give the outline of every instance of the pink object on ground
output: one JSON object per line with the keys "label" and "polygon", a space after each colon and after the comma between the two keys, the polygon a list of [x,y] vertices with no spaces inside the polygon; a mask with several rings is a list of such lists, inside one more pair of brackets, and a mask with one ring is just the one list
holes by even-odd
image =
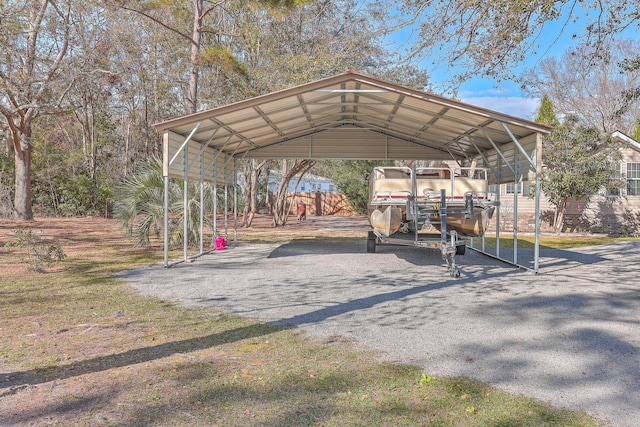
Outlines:
{"label": "pink object on ground", "polygon": [[225,250],[226,248],[226,242],[224,238],[220,236],[216,238],[215,243],[215,249],[218,250]]}

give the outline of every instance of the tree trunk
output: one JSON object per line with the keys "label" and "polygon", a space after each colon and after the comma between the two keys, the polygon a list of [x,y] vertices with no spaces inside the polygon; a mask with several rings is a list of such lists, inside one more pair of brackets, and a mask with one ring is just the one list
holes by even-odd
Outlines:
{"label": "tree trunk", "polygon": [[553,227],[555,232],[559,234],[562,230],[564,223],[564,215],[566,208],[568,200],[564,199],[557,205],[555,215]]}
{"label": "tree trunk", "polygon": [[275,203],[274,205],[273,226],[284,226],[286,223],[288,212],[284,212],[285,204],[288,191],[287,191],[290,178],[287,179],[286,170],[287,172],[287,161],[283,159],[282,173],[282,177],[277,190]]}
{"label": "tree trunk", "polygon": [[282,177],[276,197],[273,221],[274,226],[285,226],[291,205],[286,203],[288,194],[288,185],[292,178],[299,174],[303,175],[315,165],[315,161],[308,159],[304,159],[302,160],[296,160],[293,165],[292,168],[287,171],[287,161],[283,159]]}
{"label": "tree trunk", "polygon": [[268,160],[264,160],[259,163],[254,159],[246,161],[243,172],[244,185],[245,189],[245,203],[243,211],[243,227],[250,227],[257,211],[258,181],[263,167],[267,164]]}
{"label": "tree trunk", "polygon": [[193,114],[197,112],[198,72],[198,61],[202,28],[202,24],[203,0],[194,0],[194,11],[192,35],[191,45],[190,62],[189,66],[190,68],[189,83],[187,101],[187,110],[188,114]]}
{"label": "tree trunk", "polygon": [[[57,6],[57,2],[42,1],[29,3],[28,21],[9,17],[9,27],[20,30],[3,39],[3,44],[8,44],[8,52],[14,51],[18,53],[4,56],[3,71],[10,70],[9,74],[12,78],[6,78],[4,71],[0,80],[4,100],[0,104],[0,111],[10,129],[14,146],[15,172],[14,216],[19,219],[28,220],[33,219],[31,195],[31,161],[32,147],[31,143],[32,121],[38,113],[47,109],[43,106],[57,90],[51,90],[56,78],[56,74],[66,56],[71,36],[70,32],[75,25],[71,23],[71,12],[77,10],[71,7]],[[64,90],[58,100],[49,106],[57,109],[66,93]]]}
{"label": "tree trunk", "polygon": [[25,124],[24,131],[20,133],[19,137],[20,149],[15,151],[15,184],[14,207],[14,215],[17,219],[28,220],[33,219],[31,195],[31,124]]}

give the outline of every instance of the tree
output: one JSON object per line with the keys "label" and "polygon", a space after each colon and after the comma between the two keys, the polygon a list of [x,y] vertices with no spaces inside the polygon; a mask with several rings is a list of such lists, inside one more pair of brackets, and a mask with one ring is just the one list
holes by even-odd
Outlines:
{"label": "tree", "polygon": [[[164,181],[162,173],[162,159],[153,156],[149,161],[142,162],[137,173],[127,179],[117,190],[118,196],[114,205],[114,216],[122,221],[125,232],[128,236],[135,235],[137,246],[149,246],[151,236],[159,237],[164,217]],[[184,215],[184,182],[178,179],[170,181],[169,192],[169,210],[170,220],[168,233],[169,237],[169,243],[174,245],[184,241],[184,221],[187,221],[187,238],[189,243],[194,244],[199,241],[199,223],[200,201],[198,184],[191,183],[188,189],[190,195],[187,199],[187,216]],[[204,204],[212,204],[210,185],[206,184]],[[207,218],[203,218],[204,224],[213,232],[211,221]]]}
{"label": "tree", "polygon": [[[179,36],[188,42],[190,47],[188,66],[188,87],[185,99],[187,115],[198,112],[199,55],[201,50],[205,16],[212,12],[215,8],[219,7],[219,3],[215,3],[211,6],[205,8],[205,0],[193,0],[189,2],[157,2],[153,0],[138,1],[126,0],[116,0],[115,4],[122,9],[134,12],[147,18],[164,28]],[[184,17],[191,14],[191,31],[186,28]]]}
{"label": "tree", "polygon": [[[594,58],[606,53],[605,42],[616,37],[625,29],[637,27],[640,21],[637,0],[551,0],[517,1],[489,0],[481,1],[452,0],[439,2],[406,2],[398,9],[397,24],[394,28],[415,27],[418,34],[408,53],[410,58],[428,58],[435,63],[445,64],[456,70],[452,80],[457,83],[478,75],[499,80],[516,78],[514,70],[527,58],[538,54],[542,57],[574,21],[579,21],[583,32],[567,35],[579,39],[583,44],[593,47]],[[540,45],[542,31],[549,31],[546,23],[556,23],[559,29],[550,45]],[[632,58],[639,58],[637,53]]]}
{"label": "tree", "polygon": [[245,164],[243,170],[243,176],[245,195],[243,214],[243,227],[250,227],[254,217],[257,212],[258,200],[257,201],[258,191],[258,185],[261,174],[268,168],[269,160],[263,160],[259,162],[255,159],[245,160]]}
{"label": "tree", "polygon": [[558,120],[555,113],[553,103],[546,93],[541,97],[540,105],[537,116],[535,120],[536,122],[554,126],[558,125]]}
{"label": "tree", "polygon": [[640,42],[631,40],[618,40],[610,43],[605,43],[606,53],[597,61],[592,61],[593,49],[583,45],[569,50],[559,58],[552,57],[543,60],[534,68],[526,71],[522,79],[526,91],[533,96],[538,96],[543,93],[553,101],[553,105],[561,115],[571,115],[579,119],[580,124],[587,127],[593,127],[605,133],[611,133],[618,130],[628,134],[632,132],[636,119],[640,114],[640,104],[636,102],[628,103],[625,94],[636,87],[640,87],[640,69],[628,69],[621,65],[625,59],[640,52]]}
{"label": "tree", "polygon": [[638,123],[635,125],[633,133],[631,135],[632,138],[637,141],[640,141],[640,116],[638,119]]}
{"label": "tree", "polygon": [[[241,75],[246,75],[246,69],[236,57],[233,50],[229,48],[229,41],[234,40],[233,31],[223,31],[229,20],[233,21],[235,15],[228,13],[221,2],[205,0],[162,1],[150,0],[110,0],[122,9],[134,12],[151,20],[189,43],[189,54],[186,99],[186,108],[187,114],[193,114],[200,110],[202,105],[199,99],[199,84],[202,71],[208,67],[221,66]],[[304,4],[306,0],[271,0],[266,3],[267,7],[288,9],[300,4]],[[192,24],[188,28],[186,17],[190,17]]]}
{"label": "tree", "polygon": [[359,213],[367,213],[369,197],[369,190],[366,178],[376,166],[387,166],[393,162],[387,161],[347,160],[334,160],[326,162],[327,176],[332,179],[339,191],[345,195],[352,207]]}
{"label": "tree", "polygon": [[6,52],[0,60],[0,113],[6,121],[14,147],[15,171],[14,214],[16,218],[28,220],[33,218],[31,191],[32,130],[34,121],[39,114],[54,109],[59,105],[66,94],[66,90],[59,91],[56,98],[52,98],[52,89],[60,75],[65,71],[65,63],[71,40],[73,7],[71,0],[65,1],[44,0],[36,2],[11,0],[0,4],[0,13],[3,17],[0,43]]}
{"label": "tree", "polygon": [[298,176],[298,178],[293,196],[291,197],[291,201],[295,200],[295,192],[296,194],[298,184],[307,172],[315,165],[315,161],[307,159],[297,159],[292,161],[292,166],[288,168],[288,160],[282,160],[282,177],[277,191],[274,211],[273,222],[273,226],[282,226],[286,225],[288,215],[290,211],[292,202],[288,203],[288,189],[290,181],[295,177]]}
{"label": "tree", "polygon": [[609,136],[596,129],[578,125],[575,118],[570,117],[561,124],[549,135],[543,140],[543,161],[544,165],[541,183],[541,189],[544,194],[555,207],[555,211],[553,227],[556,232],[562,231],[567,204],[570,199],[584,199],[587,203],[591,196],[603,188],[617,188],[620,183],[611,179],[621,158],[620,146]]}

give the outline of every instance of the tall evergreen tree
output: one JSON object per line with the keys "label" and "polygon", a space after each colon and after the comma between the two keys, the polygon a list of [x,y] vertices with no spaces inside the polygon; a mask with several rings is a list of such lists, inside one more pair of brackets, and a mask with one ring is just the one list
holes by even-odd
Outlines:
{"label": "tall evergreen tree", "polygon": [[554,126],[558,125],[558,120],[556,115],[554,109],[553,103],[547,94],[544,94],[541,100],[539,109],[535,120],[536,122]]}

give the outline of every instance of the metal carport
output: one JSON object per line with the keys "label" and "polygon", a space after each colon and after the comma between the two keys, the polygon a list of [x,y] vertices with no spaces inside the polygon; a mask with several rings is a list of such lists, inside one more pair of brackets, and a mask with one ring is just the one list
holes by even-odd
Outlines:
{"label": "metal carport", "polygon": [[[542,138],[551,131],[551,127],[403,86],[352,71],[313,82],[156,124],[157,130],[163,134],[163,154],[165,185],[165,220],[164,265],[168,266],[168,224],[167,189],[170,178],[199,181],[235,186],[235,164],[238,159],[255,158],[361,159],[416,160],[454,160],[461,164],[470,163],[475,160],[478,167],[487,167],[492,171],[491,182],[496,184],[527,181],[535,181],[535,237],[533,271],[537,272],[539,267],[540,191],[539,179],[542,161]],[[517,194],[514,194],[514,254],[509,262],[528,268],[518,263],[517,224]],[[186,241],[183,259],[187,259]],[[498,246],[496,256],[501,259]],[[499,243],[499,226],[496,238]]]}

